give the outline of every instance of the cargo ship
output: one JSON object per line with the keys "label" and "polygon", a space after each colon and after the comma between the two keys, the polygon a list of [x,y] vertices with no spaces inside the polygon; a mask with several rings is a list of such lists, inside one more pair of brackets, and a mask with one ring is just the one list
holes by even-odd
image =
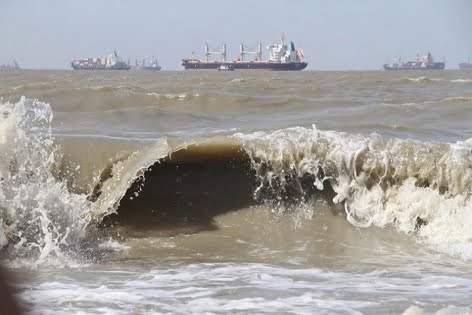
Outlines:
{"label": "cargo ship", "polygon": [[113,53],[109,55],[105,58],[97,58],[79,59],[72,61],[71,65],[74,70],[129,70],[130,68],[129,62],[127,63],[122,60],[117,54],[115,50]]}
{"label": "cargo ship", "polygon": [[138,60],[136,60],[134,69],[135,68],[137,70],[143,70],[156,71],[160,71],[161,69],[161,67],[158,62],[157,60],[158,59],[153,56],[148,60],[147,61],[143,59],[141,64],[138,64]]}
{"label": "cargo ship", "polygon": [[[182,66],[187,70],[204,70],[219,69],[223,66],[229,66],[236,70],[262,70],[285,71],[296,71],[305,69],[308,63],[304,61],[304,55],[302,49],[296,49],[293,42],[286,44],[283,37],[278,43],[267,46],[267,50],[269,50],[269,58],[266,60],[262,60],[262,44],[259,44],[257,50],[253,51],[245,50],[244,45],[240,44],[240,55],[235,61],[226,61],[226,44],[223,44],[222,50],[214,51],[210,51],[207,43],[205,49],[206,60],[201,60],[194,58],[182,60]],[[218,55],[222,58],[217,61],[210,60],[210,55]],[[246,55],[255,55],[254,60],[245,60]]]}
{"label": "cargo ship", "polygon": [[402,61],[400,57],[398,63],[388,64],[384,64],[383,67],[386,70],[443,70],[445,67],[445,62],[435,62],[430,52],[422,58],[417,57],[416,61]]}
{"label": "cargo ship", "polygon": [[0,70],[7,70],[16,69],[20,69],[20,67],[17,61],[15,60],[14,60],[9,64],[0,64]]}
{"label": "cargo ship", "polygon": [[459,69],[463,69],[472,70],[472,64],[470,60],[470,58],[467,59],[469,60],[465,63],[460,63],[459,65]]}

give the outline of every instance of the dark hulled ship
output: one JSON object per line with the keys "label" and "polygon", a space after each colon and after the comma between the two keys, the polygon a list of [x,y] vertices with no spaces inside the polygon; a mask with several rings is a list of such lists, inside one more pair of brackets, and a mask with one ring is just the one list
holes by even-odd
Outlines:
{"label": "dark hulled ship", "polygon": [[459,69],[463,69],[472,70],[472,63],[469,57],[468,60],[468,61],[463,63],[459,63]]}
{"label": "dark hulled ship", "polygon": [[105,58],[97,58],[79,59],[72,61],[71,65],[74,70],[130,70],[130,65],[122,60],[117,54],[115,50],[113,53],[109,55]]}
{"label": "dark hulled ship", "polygon": [[386,70],[443,70],[445,67],[445,62],[435,62],[430,52],[422,58],[417,57],[416,61],[402,61],[400,57],[398,63],[388,64],[384,64],[383,67]]}
{"label": "dark hulled ship", "polygon": [[[259,43],[257,51],[248,51],[244,49],[244,45],[241,43],[239,57],[235,60],[230,62],[226,61],[226,47],[225,43],[220,51],[210,51],[207,44],[205,50],[206,60],[201,60],[193,58],[182,60],[182,66],[187,70],[209,70],[218,69],[224,65],[228,65],[234,69],[239,70],[262,70],[285,71],[294,71],[306,69],[307,64],[304,60],[304,55],[302,49],[296,49],[294,43],[286,44],[283,37],[280,42],[268,46],[269,54],[269,58],[263,62],[262,57],[262,45]],[[220,61],[211,61],[210,56],[214,54],[222,56]],[[244,60],[246,55],[255,55],[255,59],[250,61]]]}

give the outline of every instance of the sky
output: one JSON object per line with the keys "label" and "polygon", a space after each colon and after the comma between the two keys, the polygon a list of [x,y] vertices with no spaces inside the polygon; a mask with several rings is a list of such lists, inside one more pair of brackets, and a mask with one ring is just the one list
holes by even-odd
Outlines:
{"label": "sky", "polygon": [[[233,60],[239,55],[239,43],[255,49],[259,42],[266,46],[279,40],[282,34],[298,48],[303,49],[309,70],[370,70],[381,69],[382,64],[392,62],[401,55],[402,59],[413,59],[430,51],[439,62],[444,58],[448,69],[458,68],[458,63],[472,59],[472,0],[236,0],[30,0],[0,0],[0,63],[8,63],[15,58],[23,68],[44,69],[68,69],[73,58],[104,57],[115,49],[122,58],[134,60],[156,56],[164,70],[181,70],[181,60],[193,56],[203,59],[205,43],[216,49],[226,42],[228,59]],[[269,54],[264,50],[263,59]]]}

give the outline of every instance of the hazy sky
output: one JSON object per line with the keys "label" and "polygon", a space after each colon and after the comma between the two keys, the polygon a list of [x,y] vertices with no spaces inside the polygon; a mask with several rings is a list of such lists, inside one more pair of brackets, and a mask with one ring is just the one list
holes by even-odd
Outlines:
{"label": "hazy sky", "polygon": [[[297,46],[304,50],[309,69],[316,70],[380,69],[383,63],[392,62],[395,57],[413,58],[430,50],[437,60],[446,57],[446,68],[457,68],[459,63],[472,56],[472,0],[250,0],[127,0],[0,0],[0,63],[10,62],[15,57],[23,68],[69,68],[70,61],[76,58],[93,57],[103,57],[115,48],[124,59],[156,56],[164,70],[181,70],[181,58],[191,57],[193,50],[198,58],[203,58],[204,42],[215,48],[226,42],[229,60],[235,59],[239,52],[239,44],[242,40],[250,48],[255,48],[258,42],[262,42],[264,48],[279,39],[282,33]],[[268,56],[264,50],[264,59]]]}

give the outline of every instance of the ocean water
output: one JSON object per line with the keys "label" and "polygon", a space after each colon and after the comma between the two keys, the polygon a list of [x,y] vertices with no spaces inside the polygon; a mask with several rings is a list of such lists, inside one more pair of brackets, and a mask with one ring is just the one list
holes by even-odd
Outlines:
{"label": "ocean water", "polygon": [[2,264],[14,274],[15,293],[28,314],[464,314],[471,314],[472,278],[472,110],[472,71],[268,72],[89,72],[16,70],[0,72],[0,254]]}

